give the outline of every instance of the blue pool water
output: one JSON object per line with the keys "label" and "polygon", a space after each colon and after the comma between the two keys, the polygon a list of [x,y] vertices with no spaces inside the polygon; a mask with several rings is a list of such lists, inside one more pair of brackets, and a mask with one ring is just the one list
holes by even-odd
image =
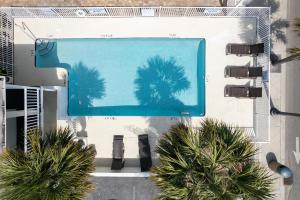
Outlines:
{"label": "blue pool water", "polygon": [[146,38],[80,39],[38,39],[36,42],[36,67],[41,68],[50,68],[61,67],[68,70],[68,114],[72,116],[179,116],[183,115],[196,116],[203,116],[205,113],[205,40],[197,38]]}

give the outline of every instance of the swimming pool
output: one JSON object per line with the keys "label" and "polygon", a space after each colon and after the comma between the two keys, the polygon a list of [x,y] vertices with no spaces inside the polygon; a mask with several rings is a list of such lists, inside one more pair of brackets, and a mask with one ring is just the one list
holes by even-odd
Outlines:
{"label": "swimming pool", "polygon": [[61,67],[67,69],[68,73],[68,114],[71,116],[180,116],[184,115],[193,116],[201,116],[205,115],[205,40],[201,38],[111,38],[107,39],[103,38],[88,39],[82,38],[72,39],[38,39],[35,44],[36,48],[35,64],[37,68]]}

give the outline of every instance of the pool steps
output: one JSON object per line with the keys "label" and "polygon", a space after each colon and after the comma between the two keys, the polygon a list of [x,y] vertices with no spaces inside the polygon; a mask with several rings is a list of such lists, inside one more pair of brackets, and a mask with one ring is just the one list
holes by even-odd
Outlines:
{"label": "pool steps", "polygon": [[39,55],[39,56],[43,56],[48,54],[53,48],[55,46],[55,42],[52,42],[48,40],[42,40],[38,39],[37,41],[36,39],[37,47],[37,51]]}

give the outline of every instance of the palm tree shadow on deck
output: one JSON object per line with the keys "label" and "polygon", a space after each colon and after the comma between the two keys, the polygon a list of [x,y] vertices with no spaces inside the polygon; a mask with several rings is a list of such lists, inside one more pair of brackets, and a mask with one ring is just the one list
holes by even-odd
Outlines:
{"label": "palm tree shadow on deck", "polygon": [[[284,29],[288,28],[289,26],[289,22],[285,19],[275,19],[271,17],[270,31],[271,33],[270,43],[271,59],[278,59],[278,56],[273,52],[273,48],[274,42],[281,42],[284,44],[288,43],[287,42],[287,38],[285,34]],[[278,1],[274,0],[252,0],[245,4],[246,7],[270,7],[271,13],[270,12],[271,15],[275,13],[279,10],[280,4]],[[242,34],[240,34],[240,38],[245,42],[249,43],[253,43],[254,41],[249,40],[249,37],[247,37],[247,29],[249,29],[249,24],[245,23],[243,22],[245,21],[241,21],[240,24],[241,28],[244,30]],[[263,39],[264,35],[260,35],[264,33],[264,31],[258,31],[259,37]],[[266,23],[268,22],[264,21],[262,22]]]}
{"label": "palm tree shadow on deck", "polygon": [[88,136],[88,134],[86,130],[87,124],[87,118],[89,118],[90,117],[83,116],[80,116],[76,117],[69,117],[67,121],[67,123],[69,127],[73,133],[76,138],[80,137],[81,138],[87,138]]}

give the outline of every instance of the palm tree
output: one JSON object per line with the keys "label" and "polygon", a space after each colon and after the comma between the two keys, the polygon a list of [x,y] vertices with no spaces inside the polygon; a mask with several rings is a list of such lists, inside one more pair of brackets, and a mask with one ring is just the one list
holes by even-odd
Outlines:
{"label": "palm tree", "polygon": [[19,150],[6,150],[0,157],[0,192],[1,200],[57,200],[76,199],[74,200],[84,199],[88,192],[92,191],[93,185],[89,179],[89,173],[93,171],[94,167],[95,150],[93,146],[83,146],[78,142],[74,141],[69,128],[50,131],[42,138],[40,130],[34,130],[28,136],[31,149],[27,153]]}
{"label": "palm tree", "polygon": [[[295,60],[300,60],[300,47],[296,47],[294,48],[289,48],[288,51],[290,54],[288,57],[275,61],[271,64],[275,65],[281,64]],[[295,30],[298,36],[300,36],[300,18],[296,18],[294,21]]]}
{"label": "palm tree", "polygon": [[222,199],[230,200],[234,200],[238,198],[258,200],[272,199],[271,188],[272,180],[268,174],[268,171],[257,163],[253,158],[257,151],[254,147],[249,138],[244,135],[242,129],[232,128],[224,123],[215,121],[211,119],[205,119],[199,128],[193,128],[181,123],[171,127],[169,131],[162,136],[157,145],[156,151],[160,156],[160,164],[152,168],[152,179],[160,189],[161,191],[157,198],[159,200],[191,199],[204,200],[218,200]]}

